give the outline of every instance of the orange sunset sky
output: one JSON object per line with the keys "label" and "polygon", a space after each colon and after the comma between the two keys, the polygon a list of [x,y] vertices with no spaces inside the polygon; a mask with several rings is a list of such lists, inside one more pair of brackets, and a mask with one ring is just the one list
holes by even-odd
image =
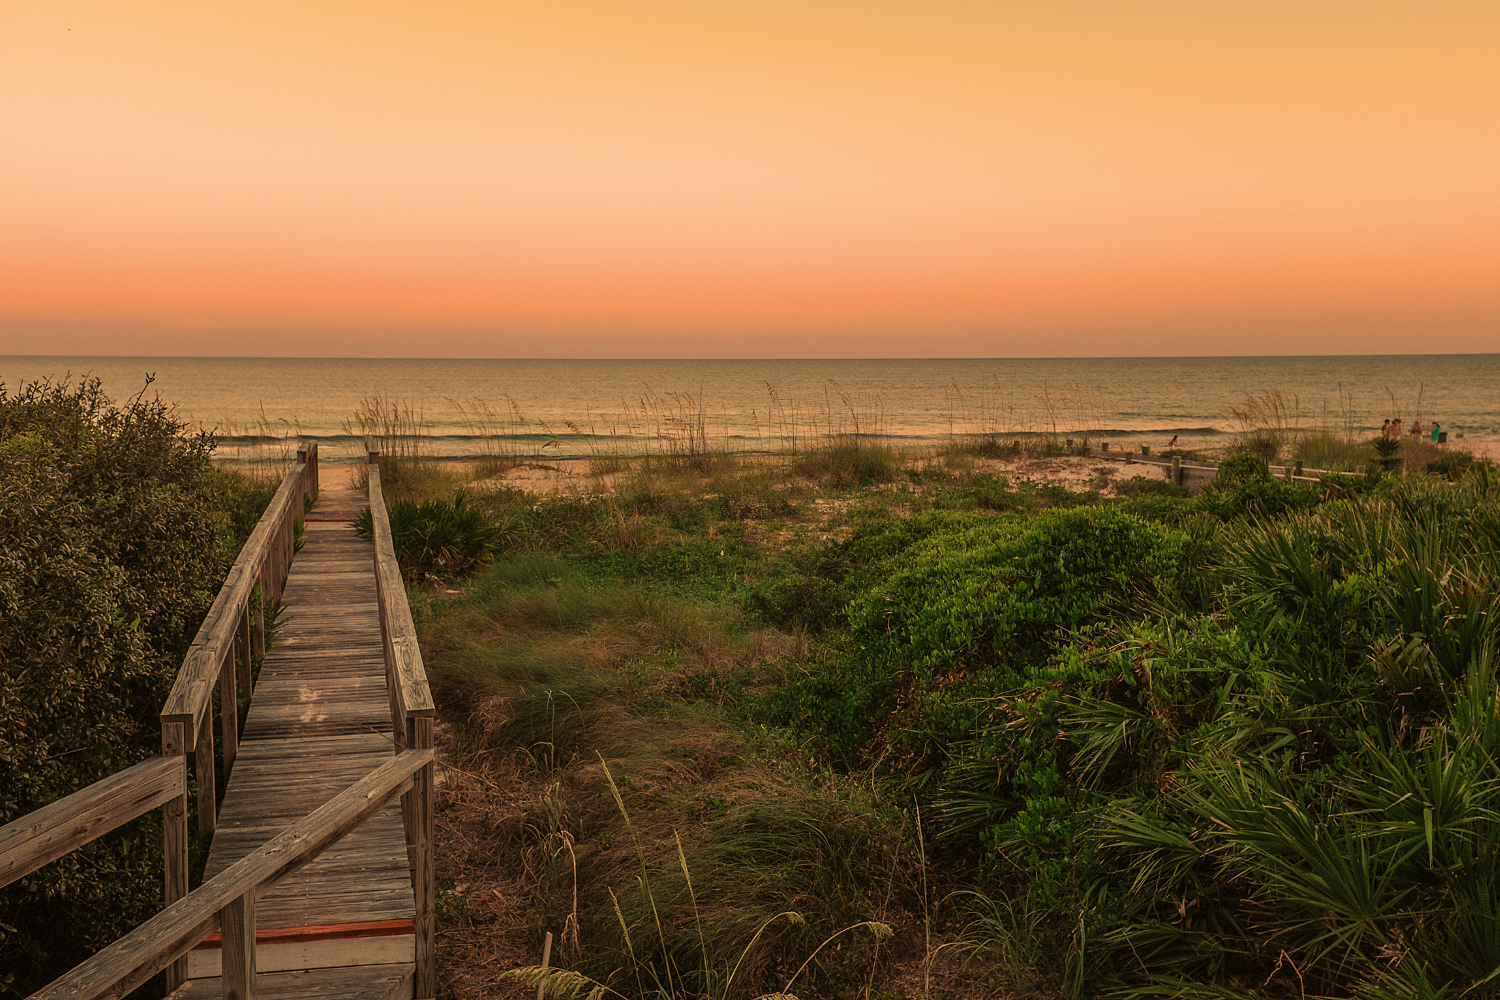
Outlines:
{"label": "orange sunset sky", "polygon": [[1110,2],[913,0],[698,2],[129,3],[12,0],[0,6],[0,354],[652,357],[963,356],[1473,352],[1500,351],[1500,2]]}

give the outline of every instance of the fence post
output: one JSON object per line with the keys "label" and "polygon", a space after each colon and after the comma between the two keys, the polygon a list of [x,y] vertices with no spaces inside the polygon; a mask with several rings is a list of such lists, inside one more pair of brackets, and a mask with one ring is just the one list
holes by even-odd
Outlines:
{"label": "fence post", "polygon": [[256,992],[256,959],[254,893],[251,889],[226,905],[221,912],[221,971],[224,1000],[254,1000]]}
{"label": "fence post", "polygon": [[263,572],[256,589],[254,622],[252,633],[252,645],[251,650],[254,657],[263,658],[265,654],[265,645],[266,633],[265,629],[266,583]]}
{"label": "fence post", "polygon": [[229,653],[228,661],[220,664],[219,671],[220,717],[224,776],[226,784],[238,750],[238,680],[239,672],[235,661],[239,646],[239,634],[237,633]]}
{"label": "fence post", "polygon": [[216,828],[216,787],[211,695],[210,703],[204,714],[193,753],[195,775],[197,782],[198,829],[201,834],[213,833]]}
{"label": "fence post", "polygon": [[[164,904],[169,906],[188,895],[189,839],[187,816],[187,793],[185,745],[186,741],[185,727],[180,723],[163,723],[162,754],[177,758],[183,770],[182,794],[163,805]],[[187,981],[187,958],[183,957],[167,966],[165,970],[167,992],[172,993]]]}
{"label": "fence post", "polygon": [[239,686],[248,696],[252,691],[252,661],[254,644],[251,607],[248,601],[241,616],[239,628],[236,635],[236,650],[238,655],[239,675]]}
{"label": "fence post", "polygon": [[1171,480],[1174,485],[1182,485],[1183,477],[1181,460],[1180,456],[1173,456],[1171,462]]}
{"label": "fence post", "polygon": [[[430,762],[413,775],[410,807],[407,811],[412,820],[412,871],[415,912],[414,921],[416,965],[412,995],[418,1000],[430,1000],[435,997],[437,984],[435,938],[436,921],[434,898],[435,879],[434,860],[434,764]],[[410,720],[410,741],[418,749],[431,749],[433,745],[433,717],[417,717]]]}

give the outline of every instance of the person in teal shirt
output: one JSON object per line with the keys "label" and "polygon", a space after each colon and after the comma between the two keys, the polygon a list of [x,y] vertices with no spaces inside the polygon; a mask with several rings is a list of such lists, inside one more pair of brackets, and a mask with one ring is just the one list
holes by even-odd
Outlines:
{"label": "person in teal shirt", "polygon": [[1439,441],[1440,433],[1440,425],[1438,422],[1434,421],[1432,425],[1430,437],[1431,441],[1435,442]]}

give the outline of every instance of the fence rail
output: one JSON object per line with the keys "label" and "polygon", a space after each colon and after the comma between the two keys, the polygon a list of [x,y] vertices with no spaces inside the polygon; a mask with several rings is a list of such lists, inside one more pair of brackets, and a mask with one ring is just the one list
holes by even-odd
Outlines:
{"label": "fence rail", "polygon": [[[374,545],[374,566],[393,732],[398,749],[428,750],[433,747],[435,710],[395,549],[383,494],[378,452],[367,443],[369,484],[368,489]],[[434,906],[434,772],[430,763],[414,776],[412,790],[402,797],[402,810],[412,874],[415,905],[414,923],[416,962],[413,996],[426,999],[436,995],[436,916]]]}
{"label": "fence rail", "polygon": [[413,774],[431,767],[433,750],[410,750],[401,753],[214,878],[33,995],[34,1000],[88,1000],[120,996],[140,986],[158,972],[184,960],[188,951],[216,931],[222,932],[224,997],[248,1000],[255,996],[255,899],[318,855],[411,786]]}
{"label": "fence rail", "polygon": [[0,828],[0,887],[5,886],[136,818],[183,796],[186,790],[185,770],[179,758],[156,756],[110,776]]}

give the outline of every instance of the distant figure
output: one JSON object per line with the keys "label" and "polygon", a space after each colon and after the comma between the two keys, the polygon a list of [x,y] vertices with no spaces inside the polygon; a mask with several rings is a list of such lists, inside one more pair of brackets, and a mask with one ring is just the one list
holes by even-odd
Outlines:
{"label": "distant figure", "polygon": [[1174,435],[1167,447],[1168,450],[1175,449],[1178,444],[1178,435]]}
{"label": "distant figure", "polygon": [[1399,416],[1392,421],[1390,429],[1390,436],[1398,441],[1402,436],[1403,431],[1401,418]]}
{"label": "distant figure", "polygon": [[1420,437],[1422,433],[1422,426],[1419,418],[1414,420],[1410,432],[1413,437]]}
{"label": "distant figure", "polygon": [[1431,441],[1436,442],[1440,441],[1440,425],[1438,422],[1434,421],[1431,428],[1430,437]]}
{"label": "distant figure", "polygon": [[1381,434],[1381,438],[1389,438],[1391,431],[1391,422],[1388,417],[1384,422],[1382,427]]}

